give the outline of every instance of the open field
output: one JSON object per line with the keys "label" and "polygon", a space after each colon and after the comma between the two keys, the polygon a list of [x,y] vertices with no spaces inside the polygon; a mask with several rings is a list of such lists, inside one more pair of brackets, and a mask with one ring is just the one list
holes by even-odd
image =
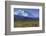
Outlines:
{"label": "open field", "polygon": [[38,27],[39,25],[39,20],[18,20],[14,21],[14,27]]}

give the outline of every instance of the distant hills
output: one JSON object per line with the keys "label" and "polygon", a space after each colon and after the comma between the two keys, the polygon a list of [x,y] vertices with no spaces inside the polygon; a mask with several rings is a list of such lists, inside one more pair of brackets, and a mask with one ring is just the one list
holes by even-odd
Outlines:
{"label": "distant hills", "polygon": [[14,21],[15,19],[22,20],[27,20],[36,19],[40,19],[37,17],[27,17],[16,15],[14,15]]}

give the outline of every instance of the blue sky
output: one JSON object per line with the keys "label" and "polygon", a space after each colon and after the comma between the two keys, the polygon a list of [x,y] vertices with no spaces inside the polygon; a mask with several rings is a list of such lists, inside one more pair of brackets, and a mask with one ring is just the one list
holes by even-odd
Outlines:
{"label": "blue sky", "polygon": [[39,17],[39,9],[30,9],[28,8],[29,9],[24,8],[26,9],[22,8],[14,8],[14,15],[17,15],[27,17]]}

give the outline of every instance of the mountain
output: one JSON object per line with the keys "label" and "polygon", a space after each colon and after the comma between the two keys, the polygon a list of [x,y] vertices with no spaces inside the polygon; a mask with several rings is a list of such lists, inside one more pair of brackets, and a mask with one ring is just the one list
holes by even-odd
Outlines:
{"label": "mountain", "polygon": [[19,8],[15,8],[14,11],[14,19],[21,19],[19,20],[23,19],[28,20],[34,19],[38,19],[39,17],[39,9],[27,9]]}
{"label": "mountain", "polygon": [[38,18],[34,17],[27,17],[16,15],[14,15],[14,21],[15,19],[22,20],[27,20],[36,19],[40,19],[37,17]]}

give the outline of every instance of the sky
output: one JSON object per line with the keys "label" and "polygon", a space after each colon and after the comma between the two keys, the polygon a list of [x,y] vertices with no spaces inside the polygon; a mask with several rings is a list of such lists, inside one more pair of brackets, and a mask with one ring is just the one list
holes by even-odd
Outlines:
{"label": "sky", "polygon": [[37,17],[35,18],[39,17],[39,9],[35,9],[23,8],[14,8],[14,15],[17,15],[27,17]]}

